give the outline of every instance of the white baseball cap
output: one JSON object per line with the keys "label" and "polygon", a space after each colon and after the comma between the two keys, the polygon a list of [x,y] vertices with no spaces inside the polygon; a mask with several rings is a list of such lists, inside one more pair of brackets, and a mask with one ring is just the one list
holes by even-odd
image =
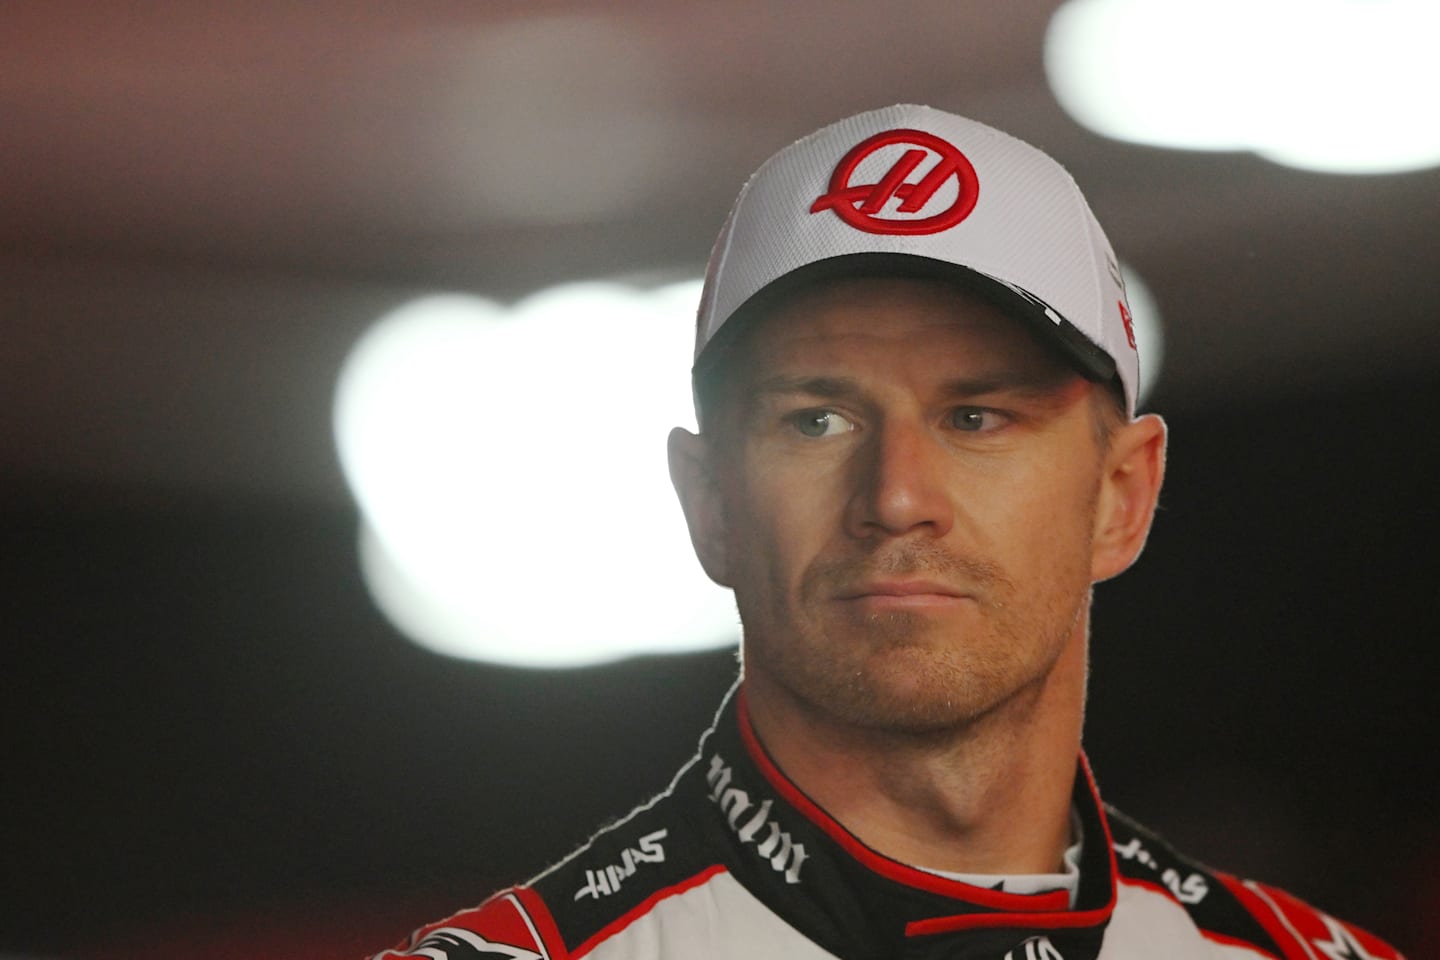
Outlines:
{"label": "white baseball cap", "polygon": [[1057,162],[1031,145],[981,123],[924,106],[897,105],[846,118],[793,143],[767,160],[742,188],[712,252],[699,309],[695,352],[696,368],[722,328],[733,334],[736,316],[763,291],[779,288],[777,281],[868,272],[968,275],[990,288],[1011,313],[1033,321],[1091,379],[1108,382],[1118,377],[1131,416],[1136,404],[1138,361],[1125,288],[1112,248],[1071,176]]}

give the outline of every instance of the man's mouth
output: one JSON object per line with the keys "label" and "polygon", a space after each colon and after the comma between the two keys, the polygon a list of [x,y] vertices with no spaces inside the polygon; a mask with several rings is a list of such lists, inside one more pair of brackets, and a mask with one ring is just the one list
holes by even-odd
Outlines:
{"label": "man's mouth", "polygon": [[955,586],[937,581],[920,579],[891,579],[870,581],[848,586],[840,591],[839,599],[876,609],[914,610],[951,607],[975,598],[972,594]]}

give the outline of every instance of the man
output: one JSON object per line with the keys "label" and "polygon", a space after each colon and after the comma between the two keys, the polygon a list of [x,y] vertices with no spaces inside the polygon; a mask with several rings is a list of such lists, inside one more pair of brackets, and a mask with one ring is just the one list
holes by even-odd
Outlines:
{"label": "man", "polygon": [[426,929],[383,957],[712,958],[960,958],[1020,960],[1396,958],[1394,948],[1277,890],[1206,869],[1101,803],[1081,751],[1091,585],[1126,570],[1143,548],[1161,487],[1166,429],[1156,415],[1135,416],[1138,363],[1122,281],[1111,248],[1070,177],[1046,155],[994,129],[925,107],[898,106],[843,120],[779,152],[745,186],[715,247],[700,308],[694,376],[700,433],[672,432],[670,467],[697,554],[710,577],[734,590],[744,628],[743,676],[692,759],[665,791],[536,879]]}

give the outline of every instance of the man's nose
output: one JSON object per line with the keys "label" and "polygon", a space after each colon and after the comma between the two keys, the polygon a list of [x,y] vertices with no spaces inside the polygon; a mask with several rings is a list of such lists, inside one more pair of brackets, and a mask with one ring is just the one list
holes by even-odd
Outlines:
{"label": "man's nose", "polygon": [[879,534],[899,536],[918,531],[939,538],[950,532],[954,519],[954,508],[950,498],[948,481],[949,456],[941,440],[921,425],[903,422],[886,422],[874,431],[856,458],[855,487],[847,510],[847,526],[851,535],[863,539]]}

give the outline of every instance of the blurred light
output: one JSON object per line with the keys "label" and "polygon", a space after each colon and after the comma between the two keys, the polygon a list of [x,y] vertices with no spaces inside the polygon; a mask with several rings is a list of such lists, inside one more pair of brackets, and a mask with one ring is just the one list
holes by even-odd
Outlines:
{"label": "blurred light", "polygon": [[739,632],[732,596],[707,579],[693,556],[683,518],[669,482],[664,440],[674,424],[694,426],[688,375],[699,281],[643,292],[616,285],[570,285],[539,294],[508,309],[478,298],[442,295],[410,302],[383,318],[355,347],[342,372],[336,396],[335,426],[342,465],[363,512],[362,569],[377,603],[396,625],[426,647],[454,656],[540,667],[575,666],[641,654],[715,647],[735,642]]}
{"label": "blurred light", "polygon": [[1068,0],[1052,17],[1045,41],[1045,68],[1057,99],[1076,120],[1099,133],[1119,139],[1168,147],[1208,150],[1251,150],[1273,161],[1300,168],[1335,173],[1387,173],[1440,165],[1440,123],[1435,122],[1434,96],[1440,89],[1440,60],[1433,51],[1440,34],[1440,2],[1425,0]]}
{"label": "blurred light", "polygon": [[[397,627],[428,649],[463,658],[538,667],[579,666],[641,654],[706,649],[736,642],[739,623],[732,596],[703,575],[668,478],[664,440],[672,425],[694,426],[689,377],[693,313],[701,287],[695,280],[646,292],[618,285],[586,284],[552,288],[508,309],[473,296],[431,296],[407,303],[381,319],[357,344],[342,370],[336,394],[335,427],[341,464],[363,514],[360,549],[363,576],[378,606]],[[1155,303],[1138,276],[1126,269],[1127,286],[1142,363],[1142,400],[1158,373],[1162,344]]]}

